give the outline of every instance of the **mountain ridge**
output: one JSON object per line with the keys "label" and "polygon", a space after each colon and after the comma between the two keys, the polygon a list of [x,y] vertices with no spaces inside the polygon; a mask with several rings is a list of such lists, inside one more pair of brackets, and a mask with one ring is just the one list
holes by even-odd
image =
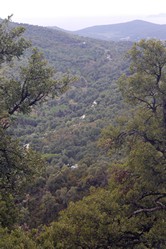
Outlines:
{"label": "mountain ridge", "polygon": [[103,25],[99,25],[90,27],[75,31],[74,34],[80,35],[85,37],[89,37],[97,39],[106,40],[112,40],[117,41],[122,40],[137,41],[144,38],[154,38],[164,40],[166,39],[166,24],[160,24],[152,23],[147,21],[139,20],[134,20],[128,22],[112,24]]}
{"label": "mountain ridge", "polygon": [[[20,23],[12,22],[13,23],[11,24],[24,26],[27,31],[29,28],[38,29],[46,29],[51,31],[62,32],[60,36],[63,35],[70,35],[79,36],[101,40],[110,41],[129,41],[133,42],[138,41],[142,39],[148,39],[153,38],[155,39],[166,40],[166,24],[159,24],[152,22],[147,21],[138,19],[135,20],[112,24],[97,25],[91,26],[81,29],[75,31],[71,31],[63,29],[57,26],[43,26],[24,23]],[[0,18],[0,22],[4,19]]]}

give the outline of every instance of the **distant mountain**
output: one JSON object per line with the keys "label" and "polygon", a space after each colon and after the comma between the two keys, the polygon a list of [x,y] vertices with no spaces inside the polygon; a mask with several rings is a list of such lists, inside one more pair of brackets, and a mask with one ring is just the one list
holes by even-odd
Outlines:
{"label": "distant mountain", "polygon": [[90,27],[76,31],[74,33],[85,37],[89,37],[97,39],[108,40],[121,41],[119,40],[137,41],[144,38],[154,38],[164,40],[166,40],[166,25],[156,24],[150,22],[139,20],[135,20],[129,22],[116,24],[106,25],[102,25]]}

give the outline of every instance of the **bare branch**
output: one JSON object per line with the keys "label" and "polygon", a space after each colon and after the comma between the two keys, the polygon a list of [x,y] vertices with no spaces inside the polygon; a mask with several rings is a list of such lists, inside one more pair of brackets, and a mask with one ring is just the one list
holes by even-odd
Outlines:
{"label": "bare branch", "polygon": [[166,210],[166,206],[163,204],[158,202],[156,203],[160,205],[155,207],[149,208],[144,208],[134,211],[132,215],[130,217],[134,215],[136,215],[140,213],[149,213],[154,212],[159,210],[163,210],[161,209]]}

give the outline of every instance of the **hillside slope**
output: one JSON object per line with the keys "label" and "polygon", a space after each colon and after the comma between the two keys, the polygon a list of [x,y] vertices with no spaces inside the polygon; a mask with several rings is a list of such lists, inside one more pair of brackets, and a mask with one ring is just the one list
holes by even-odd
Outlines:
{"label": "hillside slope", "polygon": [[123,105],[116,82],[117,78],[129,67],[125,55],[132,44],[128,42],[113,42],[101,41],[93,39],[80,37],[69,33],[37,26],[29,25],[24,25],[26,29],[25,36],[32,41],[32,44],[42,50],[49,62],[58,71],[64,73],[68,71],[77,76],[78,80],[72,84],[67,92],[59,99],[50,100],[46,103],[36,108],[30,117],[20,116],[14,124],[14,129],[15,135],[21,139],[22,143],[30,143],[31,147],[40,152],[51,162],[61,166],[65,164],[71,165],[79,162],[83,160],[90,163],[103,159],[102,154],[96,143],[100,135],[101,129],[110,123],[116,116],[122,112]]}

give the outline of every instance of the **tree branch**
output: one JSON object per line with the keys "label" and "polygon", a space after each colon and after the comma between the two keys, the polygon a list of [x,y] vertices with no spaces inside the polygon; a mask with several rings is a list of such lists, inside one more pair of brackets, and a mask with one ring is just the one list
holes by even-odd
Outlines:
{"label": "tree branch", "polygon": [[133,213],[129,218],[133,216],[134,215],[136,215],[142,213],[149,213],[154,212],[160,210],[166,210],[166,206],[160,202],[155,202],[159,205],[158,206],[150,208],[144,208],[134,211]]}

